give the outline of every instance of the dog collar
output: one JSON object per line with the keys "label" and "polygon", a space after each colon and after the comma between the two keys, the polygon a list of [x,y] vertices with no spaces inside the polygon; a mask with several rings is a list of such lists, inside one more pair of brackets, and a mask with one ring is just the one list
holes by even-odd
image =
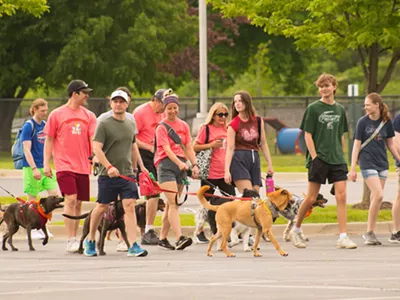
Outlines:
{"label": "dog collar", "polygon": [[270,213],[273,219],[274,222],[279,216],[278,212],[279,210],[274,203],[270,201],[268,197],[264,200],[262,200],[264,208],[264,209]]}

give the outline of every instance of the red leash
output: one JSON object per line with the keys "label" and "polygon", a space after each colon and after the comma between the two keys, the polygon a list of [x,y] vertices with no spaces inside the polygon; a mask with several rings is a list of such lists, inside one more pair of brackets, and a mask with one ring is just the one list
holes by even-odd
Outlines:
{"label": "red leash", "polygon": [[[233,200],[252,201],[253,199],[254,198],[246,197],[226,196],[220,195],[216,195],[208,193],[203,194],[207,197],[220,198]],[[137,183],[138,182],[137,180],[124,175],[119,175],[119,177],[129,181]],[[161,192],[173,193],[178,194],[178,192],[176,191],[164,189],[158,186],[157,189]],[[180,194],[188,195],[197,196],[197,193],[193,192],[186,192],[188,193],[183,192]]]}

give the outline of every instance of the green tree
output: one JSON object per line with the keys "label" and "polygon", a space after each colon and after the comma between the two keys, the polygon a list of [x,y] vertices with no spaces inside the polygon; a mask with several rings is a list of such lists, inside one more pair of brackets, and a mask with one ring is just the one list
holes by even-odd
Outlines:
{"label": "green tree", "polygon": [[[338,1],[324,0],[263,0],[259,1],[237,0],[226,1],[222,0],[208,0],[214,6],[222,11],[226,17],[245,16],[250,19],[252,24],[262,27],[267,32],[271,34],[294,38],[296,44],[300,49],[325,48],[329,53],[337,55],[349,49],[357,52],[364,76],[366,92],[382,92],[390,80],[391,76],[400,57],[400,14],[398,1],[390,0],[342,0]],[[380,58],[388,53],[391,58],[387,67],[380,79],[378,75]]]}
{"label": "green tree", "polygon": [[82,78],[94,88],[94,95],[105,96],[118,86],[125,85],[137,92],[154,91],[155,85],[160,83],[163,76],[157,65],[169,62],[169,53],[178,51],[195,42],[196,20],[187,14],[187,5],[185,0],[118,0],[118,5],[112,0],[83,1],[79,0],[48,0],[51,11],[39,19],[23,14],[0,18],[0,91],[0,98],[8,98],[1,104],[0,117],[0,150],[4,151],[10,149],[10,130],[15,112],[28,90],[40,87],[65,88],[67,83],[74,78]]}
{"label": "green tree", "polygon": [[49,11],[49,7],[47,4],[47,0],[0,0],[0,17],[7,16],[11,16],[16,14],[18,10],[19,10],[25,13],[30,14],[36,17],[40,17],[44,13]]}

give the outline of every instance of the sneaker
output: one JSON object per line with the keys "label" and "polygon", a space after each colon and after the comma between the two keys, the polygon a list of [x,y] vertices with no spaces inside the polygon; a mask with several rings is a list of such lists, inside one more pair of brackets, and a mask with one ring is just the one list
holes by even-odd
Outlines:
{"label": "sneaker", "polygon": [[396,244],[400,244],[400,231],[396,232],[398,233],[392,233],[390,238],[387,240],[391,243]]}
{"label": "sneaker", "polygon": [[374,232],[372,231],[368,231],[370,232],[365,232],[363,235],[364,240],[365,238],[365,244],[368,245],[380,245],[382,244],[377,238]]}
{"label": "sneaker", "polygon": [[140,247],[138,243],[137,245],[137,242],[135,242],[132,247],[129,248],[127,256],[143,257],[147,256],[148,252]]}
{"label": "sneaker", "polygon": [[175,247],[169,243],[169,242],[166,238],[164,239],[159,241],[158,246],[158,248],[166,250],[175,250]]}
{"label": "sneaker", "polygon": [[[54,235],[50,232],[48,228],[47,229],[48,237],[50,238],[54,238]],[[41,230],[43,233],[44,236],[44,232]]]}
{"label": "sneaker", "polygon": [[196,242],[198,244],[202,244],[209,243],[209,241],[206,237],[204,233],[204,231],[200,232],[202,233],[196,235],[195,243]]}
{"label": "sneaker", "polygon": [[306,248],[306,244],[302,237],[302,232],[297,232],[291,231],[290,234],[290,238],[294,246],[298,248]]}
{"label": "sneaker", "polygon": [[85,239],[84,244],[84,255],[87,256],[97,256],[96,248],[96,244],[95,241],[90,241],[87,239]]}
{"label": "sneaker", "polygon": [[177,242],[176,241],[176,245],[175,249],[178,250],[184,250],[184,249],[192,244],[192,239],[189,237],[181,236]]}
{"label": "sneaker", "polygon": [[70,252],[74,253],[78,252],[80,244],[80,243],[76,238],[72,238],[74,239],[71,239]]}
{"label": "sneaker", "polygon": [[337,240],[337,248],[352,249],[356,249],[357,247],[357,245],[346,235],[345,237]]}
{"label": "sneaker", "polygon": [[118,242],[116,249],[117,252],[128,252],[128,247],[124,241],[119,241],[121,242]]}
{"label": "sneaker", "polygon": [[45,236],[42,230],[33,229],[32,231],[31,229],[31,239],[33,240],[37,240],[44,239],[45,237]]}
{"label": "sneaker", "polygon": [[154,230],[152,229],[149,230],[143,234],[141,244],[144,245],[158,245],[159,241],[159,239]]}

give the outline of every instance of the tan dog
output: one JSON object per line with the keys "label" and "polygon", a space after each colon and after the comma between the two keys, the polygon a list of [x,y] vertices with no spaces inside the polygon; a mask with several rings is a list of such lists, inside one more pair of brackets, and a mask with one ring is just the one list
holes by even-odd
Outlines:
{"label": "tan dog", "polygon": [[[203,186],[198,190],[197,195],[202,205],[206,208],[210,210],[216,211],[216,221],[218,229],[217,233],[212,238],[208,246],[207,253],[208,256],[213,256],[211,251],[213,243],[222,236],[221,250],[222,249],[228,257],[233,257],[236,255],[228,251],[227,245],[228,239],[232,229],[232,223],[236,221],[241,223],[249,227],[257,228],[257,231],[253,247],[254,257],[260,257],[261,255],[258,251],[258,247],[262,233],[266,234],[282,257],[288,255],[288,253],[283,251],[273,234],[271,230],[273,222],[272,214],[266,202],[260,199],[256,199],[256,206],[254,209],[254,218],[252,215],[252,201],[235,201],[227,202],[221,205],[217,206],[212,205],[205,199],[204,194],[210,187],[208,186]],[[286,190],[282,189],[271,193],[267,196],[271,202],[279,211],[284,210],[292,197],[292,194]],[[261,228],[258,228],[257,222]]]}

